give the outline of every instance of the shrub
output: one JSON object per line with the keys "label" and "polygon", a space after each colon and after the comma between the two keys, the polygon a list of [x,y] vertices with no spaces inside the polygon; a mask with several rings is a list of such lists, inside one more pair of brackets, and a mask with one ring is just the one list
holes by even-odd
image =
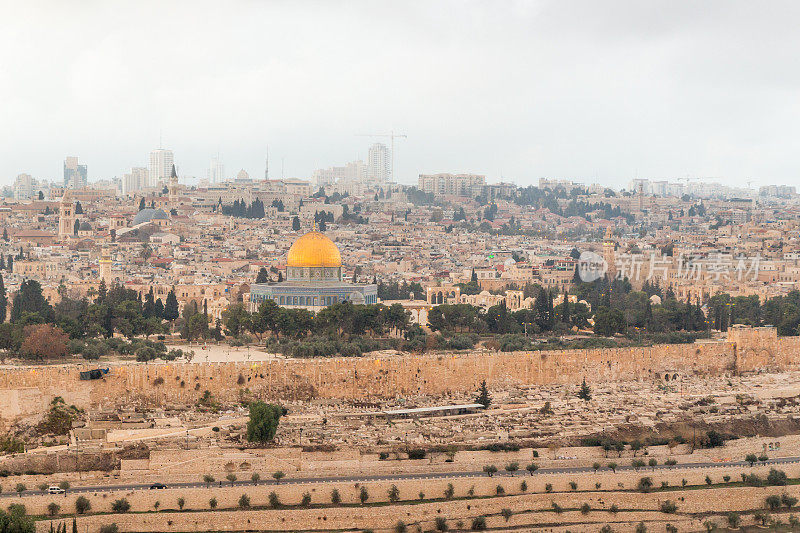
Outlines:
{"label": "shrub", "polygon": [[766,480],[768,485],[777,486],[781,486],[786,485],[787,481],[787,476],[785,472],[772,468],[769,472]]}
{"label": "shrub", "polygon": [[737,529],[739,526],[741,520],[739,514],[735,512],[729,512],[727,516],[727,520],[729,525],[731,529]]}
{"label": "shrub", "polygon": [[497,467],[493,465],[487,465],[483,467],[483,471],[490,477],[492,477],[494,473],[498,472],[497,471]]}
{"label": "shrub", "polygon": [[632,467],[636,470],[645,466],[645,462],[639,459],[637,459],[632,461]]}
{"label": "shrub", "polygon": [[209,501],[209,508],[213,510],[217,508],[218,503],[216,498],[212,497]]}
{"label": "shrub", "polygon": [[160,500],[159,502],[158,500],[154,502],[153,506],[156,511],[159,509],[160,505]]}
{"label": "shrub", "polygon": [[54,502],[50,502],[47,507],[49,517],[50,516],[54,516],[58,514],[60,510],[60,505]]}
{"label": "shrub", "polygon": [[379,457],[380,460],[387,460],[389,456],[388,452],[387,452],[383,451],[385,452],[380,452]]}
{"label": "shrub", "polygon": [[23,492],[24,492],[28,489],[24,483],[17,483],[15,487],[15,491],[20,495],[21,498]]}
{"label": "shrub", "polygon": [[560,505],[555,502],[551,502],[551,506],[553,510],[556,514],[560,514],[564,511],[563,510]]}
{"label": "shrub", "polygon": [[778,510],[781,506],[781,498],[777,495],[770,495],[765,498],[765,503],[766,507],[773,511]]}
{"label": "shrub", "polygon": [[255,472],[251,475],[251,481],[255,484],[257,484],[259,482],[260,478],[260,474]]}
{"label": "shrub", "polygon": [[653,481],[651,477],[643,477],[639,479],[637,485],[637,489],[641,492],[646,493],[652,490],[653,485]]}
{"label": "shrub", "polygon": [[726,483],[730,482],[731,476],[729,475],[724,475],[723,477],[723,481]]}
{"label": "shrub", "polygon": [[784,492],[781,496],[781,503],[790,509],[795,506],[798,502],[798,499],[785,493]]}
{"label": "shrub", "polygon": [[215,482],[215,478],[212,476],[208,474],[207,474],[203,476],[203,482],[207,484],[208,485]]}
{"label": "shrub", "polygon": [[487,526],[486,525],[486,520],[484,516],[479,516],[472,519],[471,525],[471,529],[477,531],[482,530],[486,530]]}
{"label": "shrub", "polygon": [[341,503],[341,497],[339,492],[338,489],[334,489],[331,493],[331,500],[332,504],[337,505]]}
{"label": "shrub", "polygon": [[420,459],[424,459],[426,456],[426,451],[423,449],[410,449],[412,450],[408,450],[408,458],[417,460]]}
{"label": "shrub", "polygon": [[114,501],[111,506],[112,511],[119,513],[124,513],[130,510],[131,506],[127,499],[123,498]]}
{"label": "shrub", "polygon": [[75,507],[77,514],[83,514],[91,509],[91,504],[89,500],[84,496],[79,496],[75,502]]}
{"label": "shrub", "polygon": [[449,499],[453,498],[454,494],[454,487],[452,483],[448,483],[447,487],[444,492],[445,499]]}
{"label": "shrub", "polygon": [[311,497],[310,493],[306,492],[304,493],[303,493],[300,505],[303,507],[309,507],[311,504]]}
{"label": "shrub", "polygon": [[435,518],[435,527],[437,531],[444,532],[448,530],[447,520],[443,517],[440,516]]}
{"label": "shrub", "polygon": [[745,461],[749,463],[751,467],[759,460],[755,454],[747,454],[745,458]]}
{"label": "shrub", "polygon": [[583,503],[580,509],[581,513],[585,515],[589,513],[591,510],[591,508],[589,504],[587,503]]}
{"label": "shrub", "polygon": [[705,478],[705,483],[710,486],[712,484],[712,480],[708,474]]}
{"label": "shrub", "polygon": [[368,491],[367,491],[366,487],[362,486],[359,493],[359,499],[362,504],[366,503],[368,501],[369,497]]}
{"label": "shrub", "polygon": [[600,529],[600,533],[613,533],[613,530],[610,525],[606,524]]}
{"label": "shrub", "polygon": [[609,508],[609,512],[613,513],[611,514],[616,514],[619,510],[619,509],[617,504],[612,504]]}
{"label": "shrub", "polygon": [[239,499],[238,502],[238,507],[241,509],[249,509],[251,504],[250,497],[246,494],[242,494]]}
{"label": "shrub", "polygon": [[185,504],[185,500],[183,497],[179,497],[177,500],[177,504],[180,510],[181,510],[184,508]]}
{"label": "shrub", "polygon": [[285,477],[285,473],[281,471],[278,471],[274,473],[273,472],[272,477],[278,482],[283,478]]}
{"label": "shrub", "polygon": [[405,523],[401,521],[399,521],[395,524],[394,528],[394,532],[397,533],[406,533],[407,529],[407,527]]}
{"label": "shrub", "polygon": [[655,469],[653,468],[658,465],[658,461],[654,458],[650,458],[652,459],[649,459],[648,464],[651,468],[651,469]]}
{"label": "shrub", "polygon": [[282,505],[278,496],[273,490],[269,495],[268,497],[268,501],[271,508],[278,508]]}
{"label": "shrub", "polygon": [[551,483],[547,483],[545,486],[545,491],[549,493],[550,491],[551,493],[553,488]]}
{"label": "shrub", "polygon": [[676,503],[670,500],[667,500],[662,503],[660,508],[662,512],[668,514],[673,514],[677,511],[677,507]]}
{"label": "shrub", "polygon": [[393,502],[397,502],[399,499],[399,490],[397,486],[393,484],[389,490],[388,491],[388,497],[389,501]]}
{"label": "shrub", "polygon": [[763,454],[758,457],[758,461],[763,462],[765,462],[769,459],[767,455]]}
{"label": "shrub", "polygon": [[422,491],[420,491],[418,495],[419,500],[424,500],[425,498],[425,493]]}
{"label": "shrub", "polygon": [[531,463],[526,466],[526,470],[532,475],[540,468],[535,463]]}
{"label": "shrub", "polygon": [[517,462],[511,462],[505,466],[505,470],[508,472],[514,472],[518,470],[519,468],[519,463]]}
{"label": "shrub", "polygon": [[635,533],[646,533],[647,531],[647,529],[644,523],[642,522],[641,522],[636,526],[635,531]]}
{"label": "shrub", "polygon": [[670,458],[670,459],[665,460],[664,464],[667,466],[673,466],[677,464],[677,461],[674,459]]}
{"label": "shrub", "polygon": [[758,487],[763,486],[763,480],[757,475],[752,473],[750,474],[742,474],[742,479],[744,484],[749,486]]}
{"label": "shrub", "polygon": [[614,462],[611,462],[607,464],[607,467],[610,469],[615,473],[618,465]]}
{"label": "shrub", "polygon": [[118,533],[119,529],[116,523],[111,523],[113,524],[104,525],[100,527],[99,532],[102,533]]}
{"label": "shrub", "polygon": [[526,481],[523,480],[520,484],[520,490],[521,492],[525,492],[528,490],[528,486]]}
{"label": "shrub", "polygon": [[36,487],[42,492],[48,491],[47,490],[49,486],[48,483],[41,483]]}
{"label": "shrub", "polygon": [[569,483],[570,489],[574,491],[577,490],[577,482],[573,481],[570,481]]}
{"label": "shrub", "polygon": [[230,473],[226,475],[226,479],[233,485],[233,483],[237,480],[237,476],[234,474],[232,473]]}

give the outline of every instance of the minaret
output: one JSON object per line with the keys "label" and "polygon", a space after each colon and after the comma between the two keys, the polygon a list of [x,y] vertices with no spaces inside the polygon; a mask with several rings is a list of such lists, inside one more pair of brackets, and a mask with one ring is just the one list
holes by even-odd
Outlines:
{"label": "minaret", "polygon": [[170,204],[174,207],[177,205],[178,194],[178,190],[179,186],[178,181],[175,165],[173,163],[172,167],[171,176],[169,180],[168,191]]}
{"label": "minaret", "polygon": [[75,222],[74,207],[69,189],[65,189],[64,193],[61,200],[59,211],[59,239],[65,240],[70,238],[74,233],[74,224]]}
{"label": "minaret", "polygon": [[112,281],[112,264],[113,264],[110,252],[107,248],[103,247],[99,261],[99,278],[105,282],[106,287],[111,287]]}
{"label": "minaret", "polygon": [[615,244],[613,240],[613,235],[611,227],[608,227],[605,234],[603,246],[603,257],[606,263],[607,268],[607,272],[609,279],[613,279],[616,277],[615,250]]}

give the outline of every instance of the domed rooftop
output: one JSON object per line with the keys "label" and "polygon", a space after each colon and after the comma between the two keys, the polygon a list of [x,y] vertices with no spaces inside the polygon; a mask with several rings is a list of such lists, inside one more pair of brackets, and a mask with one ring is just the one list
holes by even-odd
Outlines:
{"label": "domed rooftop", "polygon": [[84,221],[80,223],[79,227],[79,231],[92,231],[92,226],[86,221]]}
{"label": "domed rooftop", "polygon": [[169,218],[167,214],[161,209],[146,208],[138,212],[135,216],[131,224],[133,226],[159,219],[165,220]]}
{"label": "domed rooftop", "polygon": [[340,253],[336,245],[330,239],[320,232],[312,231],[299,238],[291,247],[288,253],[287,262],[287,267],[341,267],[341,258]]}

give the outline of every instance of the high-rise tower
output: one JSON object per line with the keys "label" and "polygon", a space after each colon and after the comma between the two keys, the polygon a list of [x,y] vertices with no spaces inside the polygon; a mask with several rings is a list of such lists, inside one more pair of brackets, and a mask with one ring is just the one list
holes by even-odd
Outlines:
{"label": "high-rise tower", "polygon": [[159,148],[150,153],[149,175],[147,187],[157,187],[160,183],[164,183],[169,179],[171,170],[174,164],[174,156],[172,151]]}

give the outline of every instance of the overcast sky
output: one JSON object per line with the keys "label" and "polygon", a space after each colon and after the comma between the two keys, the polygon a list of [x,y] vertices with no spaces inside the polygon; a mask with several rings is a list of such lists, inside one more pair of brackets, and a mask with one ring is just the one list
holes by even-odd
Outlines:
{"label": "overcast sky", "polygon": [[60,181],[64,156],[75,155],[88,165],[89,181],[123,175],[132,166],[146,166],[149,151],[160,144],[173,150],[181,175],[205,177],[211,156],[219,151],[228,176],[243,168],[254,177],[263,177],[265,152],[269,144],[271,177],[280,177],[282,158],[286,177],[310,177],[313,170],[364,157],[372,139],[355,135],[402,132],[409,138],[396,141],[396,175],[400,182],[413,183],[420,172],[483,172],[489,181],[512,180],[523,186],[544,176],[623,186],[632,178],[716,177],[728,184],[800,183],[800,2],[604,1],[503,2],[433,1],[411,2],[195,1],[0,1],[0,184],[10,184],[19,172]]}

